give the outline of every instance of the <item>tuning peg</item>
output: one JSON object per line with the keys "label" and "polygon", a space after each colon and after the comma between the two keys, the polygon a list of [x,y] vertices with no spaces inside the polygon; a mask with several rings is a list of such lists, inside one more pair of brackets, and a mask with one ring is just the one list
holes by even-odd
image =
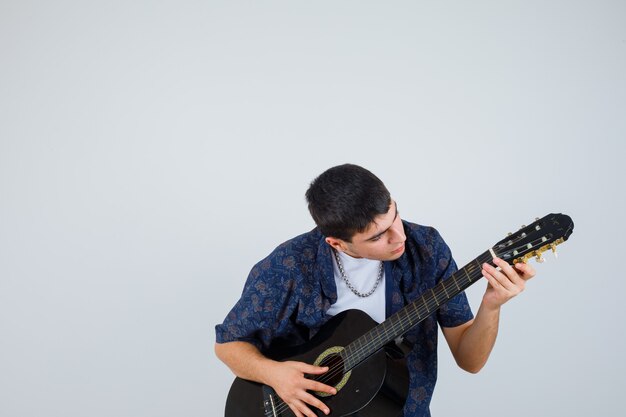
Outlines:
{"label": "tuning peg", "polygon": [[537,254],[536,256],[536,260],[538,263],[542,263],[545,262],[545,258],[543,258],[542,254]]}
{"label": "tuning peg", "polygon": [[507,236],[511,236],[513,233],[512,232],[508,232],[507,235]]}
{"label": "tuning peg", "polygon": [[554,245],[551,245],[551,248],[555,258],[558,258],[558,252],[557,254],[556,244],[552,244]]}
{"label": "tuning peg", "polygon": [[526,227],[527,226],[523,224],[523,226],[522,224],[520,228],[522,228],[522,229]]}
{"label": "tuning peg", "polygon": [[536,216],[535,221],[539,221],[540,219],[541,218],[537,217]]}

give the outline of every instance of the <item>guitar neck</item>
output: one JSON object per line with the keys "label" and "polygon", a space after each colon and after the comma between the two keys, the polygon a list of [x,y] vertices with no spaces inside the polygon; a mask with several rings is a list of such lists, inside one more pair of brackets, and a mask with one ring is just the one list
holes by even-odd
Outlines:
{"label": "guitar neck", "polygon": [[491,252],[486,251],[453,274],[447,279],[442,281],[432,288],[428,290],[415,300],[345,347],[341,354],[343,358],[346,371],[352,369],[391,341],[404,334],[419,323],[428,317],[441,306],[470,286],[481,278],[482,264],[486,262],[493,265]]}

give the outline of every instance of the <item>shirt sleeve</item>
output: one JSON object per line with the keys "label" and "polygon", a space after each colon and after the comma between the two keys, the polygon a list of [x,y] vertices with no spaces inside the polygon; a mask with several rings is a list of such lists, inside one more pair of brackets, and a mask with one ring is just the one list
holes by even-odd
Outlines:
{"label": "shirt sleeve", "polygon": [[272,260],[268,257],[253,267],[248,277],[241,296],[222,323],[215,326],[216,336],[216,342],[221,343],[236,341],[244,341],[252,344],[261,350],[267,348],[275,337],[281,322],[289,315],[292,307],[289,303],[289,284],[282,273],[274,267]]}

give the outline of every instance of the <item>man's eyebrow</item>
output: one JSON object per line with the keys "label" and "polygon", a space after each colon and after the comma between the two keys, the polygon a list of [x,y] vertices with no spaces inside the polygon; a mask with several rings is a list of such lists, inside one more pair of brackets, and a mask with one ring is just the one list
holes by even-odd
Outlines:
{"label": "man's eyebrow", "polygon": [[365,241],[371,241],[381,236],[389,230],[395,221],[398,215],[397,202],[394,201],[395,213],[395,215],[391,225],[389,227],[382,231],[371,237],[366,239]]}

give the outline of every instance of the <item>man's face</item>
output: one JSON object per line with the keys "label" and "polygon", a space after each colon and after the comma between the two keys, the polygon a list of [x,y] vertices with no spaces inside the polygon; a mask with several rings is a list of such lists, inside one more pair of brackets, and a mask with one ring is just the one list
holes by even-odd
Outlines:
{"label": "man's face", "polygon": [[406,239],[401,219],[397,210],[397,206],[396,202],[392,200],[390,207],[387,213],[377,216],[375,219],[365,231],[354,235],[351,242],[330,238],[326,241],[336,249],[340,250],[353,257],[387,261],[399,258],[404,252],[405,247],[404,243]]}

